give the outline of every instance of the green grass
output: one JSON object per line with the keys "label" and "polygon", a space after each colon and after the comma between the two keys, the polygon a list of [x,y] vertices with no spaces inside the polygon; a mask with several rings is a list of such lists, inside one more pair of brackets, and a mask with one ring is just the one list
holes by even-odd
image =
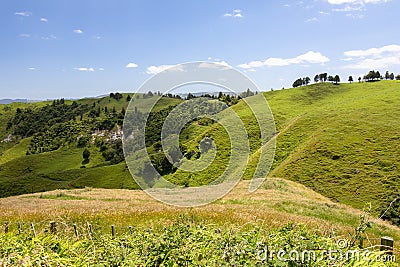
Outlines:
{"label": "green grass", "polygon": [[[278,119],[278,127],[281,129],[292,120],[298,119],[278,137],[277,155],[271,176],[280,177],[297,181],[334,200],[360,208],[367,202],[371,202],[376,210],[388,196],[399,191],[400,176],[398,174],[400,152],[398,148],[400,125],[397,119],[400,115],[400,106],[396,104],[400,102],[400,81],[382,81],[378,83],[363,83],[332,85],[319,84],[301,88],[266,94],[270,105]],[[279,122],[280,117],[284,120]]]}
{"label": "green grass", "polygon": [[[21,263],[28,265],[57,266],[135,266],[139,265],[160,266],[285,266],[299,266],[298,263],[281,261],[275,257],[267,262],[257,257],[257,252],[267,246],[272,250],[315,250],[320,254],[322,249],[338,249],[336,240],[343,239],[350,240],[359,221],[360,212],[351,208],[334,203],[328,199],[299,184],[281,179],[267,179],[260,189],[254,193],[247,192],[249,181],[243,181],[229,194],[219,201],[206,206],[189,209],[176,208],[156,201],[141,191],[95,189],[89,188],[69,190],[59,190],[0,199],[0,225],[8,223],[9,233],[0,232],[0,263],[11,266]],[[370,219],[374,222],[367,232],[368,238],[364,242],[364,248],[379,243],[379,237],[387,235],[399,240],[400,230],[379,220]],[[306,261],[305,266],[333,266],[327,258],[318,257],[319,260]],[[335,263],[341,266],[364,266],[365,262],[342,259]],[[49,221],[57,222],[57,234],[50,234]],[[368,266],[396,266],[397,263],[388,262],[384,265],[375,262]],[[111,225],[115,226],[116,237],[111,237]],[[32,221],[35,226],[36,238],[29,226]],[[77,225],[79,237],[75,237],[73,224]],[[93,234],[89,233],[87,223],[92,224]],[[395,242],[395,254],[397,255],[399,245]],[[379,253],[378,249],[373,249],[373,257]],[[21,234],[18,230],[18,222],[21,226]],[[132,234],[128,227],[132,225]]]}
{"label": "green grass", "polygon": [[1,154],[0,161],[0,165],[10,161],[14,159],[26,156],[26,153],[28,149],[31,138],[26,138],[20,141],[9,149],[5,151]]}

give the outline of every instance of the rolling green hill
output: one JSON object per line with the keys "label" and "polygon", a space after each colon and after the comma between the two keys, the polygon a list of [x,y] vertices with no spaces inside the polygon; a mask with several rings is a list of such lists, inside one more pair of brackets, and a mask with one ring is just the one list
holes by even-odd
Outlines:
{"label": "rolling green hill", "polygon": [[[378,213],[385,202],[399,193],[399,142],[400,124],[397,119],[400,115],[400,81],[379,81],[336,85],[329,83],[320,83],[307,86],[264,93],[274,114],[277,132],[277,145],[275,158],[269,177],[278,177],[299,182],[333,200],[359,208],[363,207],[366,202],[372,202],[374,210]],[[23,153],[30,145],[29,139],[17,140],[10,143],[2,144],[0,160],[0,192],[2,196],[55,189],[88,186],[110,188],[137,188],[124,163],[112,164],[104,159],[100,148],[93,144],[87,146],[91,153],[91,161],[82,168],[82,153],[84,148],[70,142],[60,148],[47,152],[27,156]],[[226,134],[218,124],[200,120],[187,125],[180,136],[181,142],[187,153],[191,151],[195,154],[199,151],[198,144],[206,136],[213,139],[218,148],[229,148]],[[219,149],[215,161],[207,170],[193,175],[180,170],[168,174],[167,179],[182,185],[194,186],[212,181],[229,161],[229,150]],[[261,143],[256,122],[248,107],[242,100],[231,107],[241,118],[249,134],[250,148],[252,153],[244,178],[249,179],[253,176]],[[90,124],[107,118],[104,109],[119,111],[127,106],[126,93],[119,100],[108,97],[100,99],[83,99],[76,102],[81,105],[86,104],[89,108],[83,116]],[[21,103],[1,106],[2,122],[6,124],[13,115],[17,107],[23,107]],[[157,106],[156,112],[178,104],[181,100],[170,98],[163,98],[163,102]],[[157,152],[156,145],[147,148],[156,160],[164,155]],[[100,110],[100,116],[92,120],[89,115],[91,110]],[[0,132],[5,139],[8,133],[2,124]],[[36,108],[50,103],[35,103]],[[66,101],[70,106],[73,101]]]}
{"label": "rolling green hill", "polygon": [[[120,98],[110,97],[105,97],[98,99],[91,99],[50,101],[26,104],[16,103],[0,106],[1,119],[0,134],[0,161],[0,197],[65,188],[81,188],[87,186],[103,188],[116,188],[139,189],[123,162],[122,147],[117,148],[119,140],[109,140],[112,132],[117,133],[122,126],[123,116],[122,111],[128,107],[128,94],[120,94]],[[156,111],[176,105],[183,100],[164,97],[155,108]],[[89,162],[84,162],[82,154],[86,148],[90,151]],[[27,132],[31,127],[37,130],[32,134],[15,134],[15,129],[22,133]],[[136,95],[130,94],[129,97],[141,98],[142,102],[149,101],[142,94]],[[47,117],[55,121],[47,125],[47,120],[40,121],[41,117]],[[7,127],[8,122],[13,124],[11,128]],[[116,161],[115,154],[121,154]],[[22,117],[19,121],[16,120],[17,116]],[[70,119],[65,117],[72,115]],[[11,140],[5,140],[10,136]],[[106,153],[106,157],[102,154]]]}
{"label": "rolling green hill", "polygon": [[374,208],[379,209],[382,203],[389,197],[399,194],[400,188],[399,163],[400,153],[399,140],[400,124],[398,120],[400,113],[400,81],[381,81],[372,83],[341,84],[337,86],[329,84],[318,84],[291,90],[285,90],[267,94],[268,101],[275,115],[280,133],[277,140],[277,152],[271,177],[281,177],[299,182],[334,200],[360,208],[367,202],[372,202]]}

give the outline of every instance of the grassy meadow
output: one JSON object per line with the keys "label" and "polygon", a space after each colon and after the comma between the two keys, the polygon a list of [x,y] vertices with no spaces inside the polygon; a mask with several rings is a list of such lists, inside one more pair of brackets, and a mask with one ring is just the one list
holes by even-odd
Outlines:
{"label": "grassy meadow", "polygon": [[[336,242],[341,239],[351,240],[355,232],[354,227],[358,225],[361,212],[344,205],[335,203],[323,196],[299,184],[281,179],[268,179],[256,193],[248,193],[249,181],[243,181],[230,193],[219,201],[206,206],[190,209],[173,207],[157,202],[141,191],[100,189],[89,188],[70,190],[59,190],[5,198],[0,200],[0,211],[3,225],[8,222],[8,234],[0,233],[1,242],[0,251],[3,266],[13,266],[17,264],[24,266],[34,266],[39,263],[48,266],[171,266],[221,265],[284,266],[289,263],[295,266],[300,262],[290,261],[280,261],[275,258],[268,261],[260,259],[256,254],[267,245],[275,249],[338,249]],[[398,239],[400,235],[399,229],[385,222],[371,218],[372,226],[368,231],[363,246],[368,247],[378,244],[381,236],[388,235]],[[306,262],[307,266],[328,266],[329,260],[320,258],[322,260]],[[362,261],[341,261],[336,262],[344,266],[354,266]],[[57,234],[50,233],[50,221],[56,221]],[[36,238],[30,226],[30,222],[34,223]],[[77,225],[78,237],[75,236],[73,224]],[[115,231],[115,236],[110,232],[113,224]],[[396,266],[388,261],[386,266]],[[17,229],[21,222],[21,234]],[[373,266],[382,266],[376,261]],[[399,249],[397,242],[394,250]]]}

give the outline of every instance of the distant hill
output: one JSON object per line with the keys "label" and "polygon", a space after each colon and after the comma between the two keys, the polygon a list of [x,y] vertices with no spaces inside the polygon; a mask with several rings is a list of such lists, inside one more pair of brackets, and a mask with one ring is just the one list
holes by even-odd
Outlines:
{"label": "distant hill", "polygon": [[29,101],[26,99],[0,99],[0,104],[8,104],[17,102],[26,103]]}

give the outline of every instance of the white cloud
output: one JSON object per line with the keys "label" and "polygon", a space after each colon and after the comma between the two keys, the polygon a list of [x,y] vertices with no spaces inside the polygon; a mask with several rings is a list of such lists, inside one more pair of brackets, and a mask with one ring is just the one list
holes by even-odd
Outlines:
{"label": "white cloud", "polygon": [[57,37],[53,35],[48,35],[50,36],[44,36],[40,39],[47,40],[52,40],[50,39],[56,40],[57,38]]}
{"label": "white cloud", "polygon": [[290,7],[290,5],[289,4],[285,4],[282,6],[286,7]]}
{"label": "white cloud", "polygon": [[128,63],[126,66],[126,68],[134,68],[138,67],[138,65],[134,63]]}
{"label": "white cloud", "polygon": [[344,66],[343,68],[352,69],[373,69],[384,68],[392,65],[396,65],[400,64],[400,45],[389,45],[378,48],[371,48],[363,50],[355,50],[345,51],[344,54],[347,57],[343,60],[350,61],[356,61],[355,63]]}
{"label": "white cloud", "polygon": [[319,20],[315,17],[311,18],[310,18],[305,21],[307,22],[315,22]]}
{"label": "white cloud", "polygon": [[216,61],[212,62],[204,62],[200,64],[199,63],[199,68],[212,68],[216,69],[227,68],[231,68],[231,67],[227,62],[223,61]]}
{"label": "white cloud", "polygon": [[385,53],[389,53],[400,54],[400,45],[389,45],[379,48],[372,48],[364,50],[352,50],[344,52],[344,55],[348,57],[364,57],[371,56],[378,57]]}
{"label": "white cloud", "polygon": [[400,57],[395,58],[391,57],[382,57],[384,58],[374,59],[365,59],[357,63],[344,66],[343,68],[348,69],[365,69],[370,70],[374,69],[385,68],[392,65],[399,65],[400,63]]}
{"label": "white cloud", "polygon": [[76,29],[72,31],[75,33],[78,34],[83,34],[83,31],[80,29]]}
{"label": "white cloud", "polygon": [[239,68],[247,69],[258,68],[264,66],[272,67],[277,66],[286,66],[294,64],[302,64],[306,63],[315,64],[322,64],[330,61],[328,57],[325,56],[318,52],[310,51],[306,53],[293,58],[286,58],[288,59],[280,58],[269,58],[263,61],[251,61],[251,62],[238,65]]}
{"label": "white cloud", "polygon": [[42,22],[46,22],[47,24],[48,20],[47,18],[40,18],[41,23]]}
{"label": "white cloud", "polygon": [[362,14],[357,14],[349,13],[345,15],[348,17],[350,17],[356,19],[360,19],[364,18],[364,15]]}
{"label": "white cloud", "polygon": [[359,2],[359,0],[328,0],[328,3],[334,5],[339,5],[353,3]]}
{"label": "white cloud", "polygon": [[350,12],[357,11],[362,12],[360,11],[365,11],[365,7],[361,5],[357,6],[352,6],[348,5],[342,8],[338,8],[332,9],[332,11],[337,12]]}
{"label": "white cloud", "polygon": [[171,71],[184,71],[184,69],[183,65],[162,65],[156,66],[152,65],[154,66],[149,66],[146,71],[147,74],[157,74],[161,72],[166,70]]}
{"label": "white cloud", "polygon": [[74,70],[86,72],[93,72],[95,71],[94,68],[90,67],[89,68],[87,67],[75,67]]}
{"label": "white cloud", "polygon": [[97,70],[101,71],[104,71],[104,68],[100,68]]}
{"label": "white cloud", "polygon": [[30,68],[27,69],[30,70],[32,71],[36,69],[34,67],[30,67]]}
{"label": "white cloud", "polygon": [[346,16],[351,18],[360,19],[364,18],[364,15],[359,13],[365,12],[367,10],[366,6],[369,4],[377,4],[386,3],[390,0],[327,0],[329,4],[336,6],[339,6],[339,8],[335,8],[331,10],[334,12],[347,12]]}
{"label": "white cloud", "polygon": [[319,14],[325,16],[330,15],[330,13],[322,11],[319,11]]}
{"label": "white cloud", "polygon": [[370,3],[375,4],[382,3],[386,3],[391,0],[364,0],[365,3]]}
{"label": "white cloud", "polygon": [[329,3],[333,5],[351,4],[367,4],[371,3],[372,4],[386,3],[390,0],[328,0],[328,4]]}
{"label": "white cloud", "polygon": [[227,17],[242,18],[243,18],[242,11],[243,10],[238,9],[234,9],[233,11],[229,13],[226,13],[222,16]]}
{"label": "white cloud", "polygon": [[28,17],[33,13],[26,11],[22,12],[15,12],[14,15],[26,17]]}
{"label": "white cloud", "polygon": [[19,37],[26,38],[28,38],[32,35],[28,34],[19,34]]}

